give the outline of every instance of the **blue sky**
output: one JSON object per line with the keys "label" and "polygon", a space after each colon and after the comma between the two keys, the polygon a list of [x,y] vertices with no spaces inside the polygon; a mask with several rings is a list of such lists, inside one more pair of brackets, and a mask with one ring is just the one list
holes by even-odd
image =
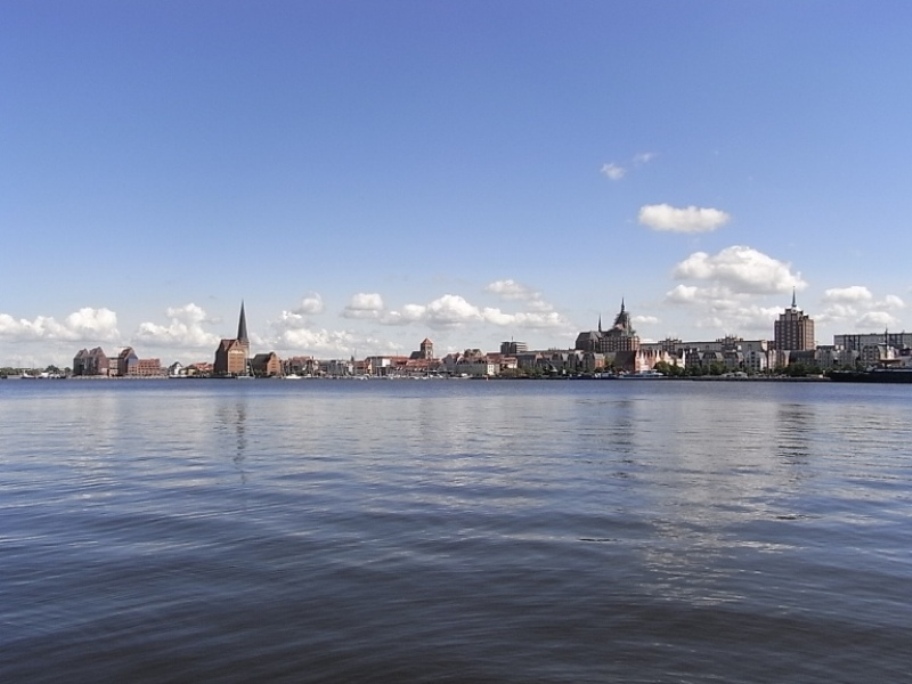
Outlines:
{"label": "blue sky", "polygon": [[474,347],[492,350],[511,337],[539,348],[572,346],[576,333],[616,314],[623,296],[642,339],[770,338],[775,318],[797,289],[798,305],[816,320],[818,343],[831,343],[835,333],[910,329],[912,174],[911,4],[902,1],[504,2],[37,2],[5,3],[0,24],[0,222],[4,257],[0,275],[0,364],[69,363],[79,347],[133,345],[141,356],[160,356],[164,362],[210,360],[219,337],[233,336],[240,299],[246,304],[254,350],[327,357],[410,352],[427,336],[443,351]]}

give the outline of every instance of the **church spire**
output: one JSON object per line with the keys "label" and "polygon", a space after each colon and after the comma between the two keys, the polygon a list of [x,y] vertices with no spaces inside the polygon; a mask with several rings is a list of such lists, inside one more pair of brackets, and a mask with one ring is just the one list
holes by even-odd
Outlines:
{"label": "church spire", "polygon": [[242,299],[241,304],[238,327],[237,340],[242,343],[249,344],[247,329],[244,303]]}
{"label": "church spire", "polygon": [[603,332],[602,325],[602,318],[600,313],[598,321],[598,332],[601,333]]}
{"label": "church spire", "polygon": [[793,286],[793,294],[791,306],[792,310],[797,308],[796,301],[796,290]]}

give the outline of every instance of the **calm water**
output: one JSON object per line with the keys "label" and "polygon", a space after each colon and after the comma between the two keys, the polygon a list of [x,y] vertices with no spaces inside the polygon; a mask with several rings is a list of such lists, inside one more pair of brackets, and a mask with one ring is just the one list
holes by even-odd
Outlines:
{"label": "calm water", "polygon": [[909,416],[912,388],[814,384],[663,382],[302,381],[0,382],[0,680],[36,682],[331,681],[414,682],[898,682],[912,678],[912,430]]}

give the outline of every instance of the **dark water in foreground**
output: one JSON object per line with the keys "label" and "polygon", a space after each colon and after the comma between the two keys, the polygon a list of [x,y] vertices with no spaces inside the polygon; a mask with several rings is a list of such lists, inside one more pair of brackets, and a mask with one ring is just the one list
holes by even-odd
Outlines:
{"label": "dark water in foreground", "polygon": [[380,682],[900,682],[912,677],[912,432],[909,415],[912,388],[883,386],[637,381],[594,382],[0,381],[0,682],[367,681]]}

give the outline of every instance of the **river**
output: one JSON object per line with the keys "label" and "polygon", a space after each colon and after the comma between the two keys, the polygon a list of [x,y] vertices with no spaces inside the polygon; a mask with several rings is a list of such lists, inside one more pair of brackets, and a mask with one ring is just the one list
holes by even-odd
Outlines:
{"label": "river", "polygon": [[7,682],[302,682],[898,682],[912,671],[912,435],[909,387],[810,383],[655,381],[67,381],[0,381],[0,680]]}

